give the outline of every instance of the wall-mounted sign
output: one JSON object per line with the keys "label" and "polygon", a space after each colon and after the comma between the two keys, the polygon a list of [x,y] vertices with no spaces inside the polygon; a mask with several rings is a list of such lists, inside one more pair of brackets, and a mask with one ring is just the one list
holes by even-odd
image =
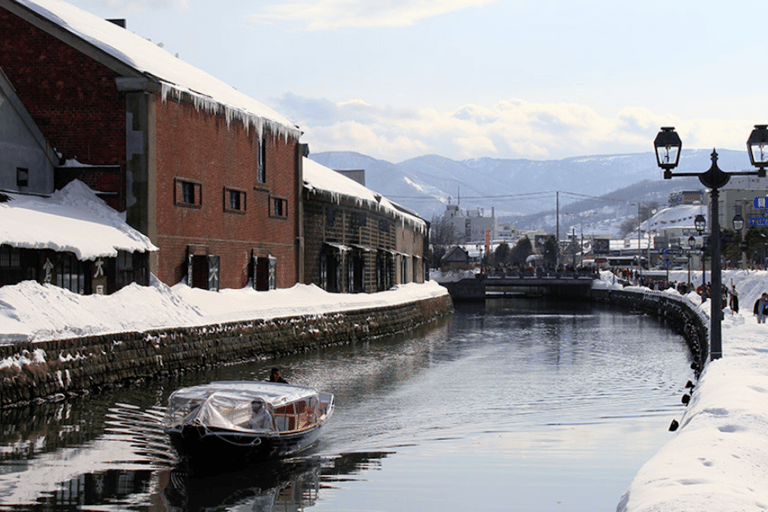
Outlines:
{"label": "wall-mounted sign", "polygon": [[768,208],[768,197],[764,196],[758,196],[760,197],[755,197],[753,202],[754,208],[759,209],[764,209]]}

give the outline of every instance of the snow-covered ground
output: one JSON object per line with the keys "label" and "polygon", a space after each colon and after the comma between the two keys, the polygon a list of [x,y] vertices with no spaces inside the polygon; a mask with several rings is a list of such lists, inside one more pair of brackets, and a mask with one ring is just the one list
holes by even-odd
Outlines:
{"label": "snow-covered ground", "polygon": [[[768,291],[768,271],[723,271],[724,283],[735,285],[740,295],[741,311],[735,315],[726,310],[723,325],[723,358],[707,364],[682,417],[678,419],[680,426],[658,453],[641,468],[617,507],[618,512],[684,512],[710,510],[768,510],[768,394],[768,324],[758,325],[752,313],[753,304],[762,291]],[[261,292],[248,289],[213,292],[190,288],[182,284],[169,287],[155,281],[148,287],[132,285],[110,296],[81,296],[53,286],[28,282],[0,288],[0,338],[7,343],[16,340],[36,341],[90,334],[146,330],[164,327],[207,324],[302,314],[314,314],[402,303],[422,298],[444,295],[447,290],[434,282],[404,285],[390,291],[373,294],[329,294],[314,286],[298,285],[290,289]],[[685,297],[708,315],[709,303],[702,304],[695,293]],[[670,272],[671,280],[686,280],[688,272]],[[0,364],[19,364],[24,362],[8,360]],[[694,273],[694,282],[700,282],[700,274]],[[607,280],[602,286],[614,286]]]}
{"label": "snow-covered ground", "polygon": [[[768,324],[758,325],[752,312],[754,303],[763,291],[768,292],[768,271],[723,271],[723,282],[730,286],[731,281],[739,293],[740,311],[734,315],[726,308],[722,328],[723,357],[706,365],[692,394],[690,402],[679,422],[680,426],[658,453],[641,468],[618,505],[617,512],[749,511],[768,510],[768,385]],[[687,272],[670,272],[670,280],[687,280]],[[695,304],[701,304],[696,293],[686,296]],[[709,316],[710,303],[706,302],[701,308]],[[693,281],[701,282],[700,272]]]}
{"label": "snow-covered ground", "polygon": [[315,285],[296,285],[292,288],[258,292],[249,287],[241,289],[225,289],[217,293],[180,284],[169,287],[153,278],[151,286],[147,287],[132,284],[111,295],[79,295],[52,285],[44,285],[31,281],[0,288],[0,343],[19,341],[41,341],[91,335],[132,331],[143,331],[168,327],[206,325],[255,319],[317,314],[399,304],[447,294],[447,290],[434,282],[402,285],[388,291],[371,294],[335,294],[326,292]]}

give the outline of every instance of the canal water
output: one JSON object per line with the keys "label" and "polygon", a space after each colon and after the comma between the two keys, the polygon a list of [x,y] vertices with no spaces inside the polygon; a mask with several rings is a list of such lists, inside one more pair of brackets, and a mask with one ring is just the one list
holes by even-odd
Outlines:
{"label": "canal water", "polygon": [[[145,382],[84,397],[2,411],[0,439],[0,510],[197,511],[423,511],[612,511],[640,467],[669,439],[668,424],[682,415],[681,397],[691,373],[689,356],[682,338],[651,317],[580,303],[553,303],[515,299],[458,307],[454,315],[408,334],[273,360],[234,365],[157,381]],[[279,365],[288,381],[334,392],[338,407],[317,445],[299,458],[235,469],[213,468],[208,475],[191,474],[181,467],[158,425],[169,393],[179,387],[214,380],[266,379],[270,366]]]}

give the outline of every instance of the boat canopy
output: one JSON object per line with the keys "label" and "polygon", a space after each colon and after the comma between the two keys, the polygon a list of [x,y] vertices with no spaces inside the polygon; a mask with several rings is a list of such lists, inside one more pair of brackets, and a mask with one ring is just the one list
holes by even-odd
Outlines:
{"label": "boat canopy", "polygon": [[332,402],[331,395],[322,398],[315,389],[306,387],[267,382],[256,382],[226,381],[180,389],[170,396],[165,422],[166,429],[180,429],[187,425],[200,425],[208,428],[247,433],[276,433],[300,430],[314,425],[324,416]]}

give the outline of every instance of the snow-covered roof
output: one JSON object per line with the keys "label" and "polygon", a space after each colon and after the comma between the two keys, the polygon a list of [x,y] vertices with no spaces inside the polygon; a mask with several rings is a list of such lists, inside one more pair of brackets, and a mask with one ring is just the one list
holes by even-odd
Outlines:
{"label": "snow-covered roof", "polygon": [[187,93],[192,97],[196,107],[212,112],[223,113],[228,121],[235,119],[242,121],[247,128],[252,124],[260,134],[264,126],[277,133],[298,139],[301,133],[299,129],[285,117],[216,78],[176,57],[152,42],[117,25],[60,0],[11,0],[17,4],[35,13],[158,83],[162,86],[163,100],[170,96],[178,98]]}
{"label": "snow-covered roof", "polygon": [[401,219],[409,221],[426,228],[426,222],[415,214],[410,214],[402,207],[390,201],[381,195],[351,179],[306,157],[303,160],[303,172],[304,186],[311,190],[323,191],[338,197],[344,196],[356,202],[362,206],[366,206],[375,210],[379,209],[387,212]]}
{"label": "snow-covered roof", "polygon": [[641,226],[641,231],[648,232],[648,225],[650,222],[650,232],[657,232],[664,229],[673,228],[687,228],[694,229],[694,221],[697,215],[701,214],[707,217],[707,206],[700,204],[688,204],[665,208],[658,212]]}
{"label": "snow-covered roof", "polygon": [[148,238],[125,223],[118,212],[111,208],[83,183],[75,180],[48,198],[8,193],[9,200],[0,204],[0,242],[17,248],[44,249],[74,253],[80,261],[93,260],[99,257],[116,257],[118,250],[133,252],[144,252],[158,250]]}

